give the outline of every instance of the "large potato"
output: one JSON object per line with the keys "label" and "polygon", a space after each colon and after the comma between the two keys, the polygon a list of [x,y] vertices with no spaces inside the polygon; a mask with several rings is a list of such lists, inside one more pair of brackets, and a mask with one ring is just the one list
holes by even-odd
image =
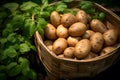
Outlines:
{"label": "large potato", "polygon": [[74,37],[70,36],[67,38],[67,42],[69,46],[74,47],[79,41],[80,39],[81,41],[81,37]]}
{"label": "large potato", "polygon": [[88,17],[85,11],[81,10],[79,10],[76,15],[76,17],[78,21],[83,23],[86,24],[87,24]]}
{"label": "large potato", "polygon": [[77,59],[81,59],[86,57],[89,53],[91,49],[91,45],[89,40],[87,39],[83,39],[81,40],[76,44],[75,49],[75,53],[74,54]]}
{"label": "large potato", "polygon": [[56,27],[59,25],[60,25],[61,21],[61,18],[58,12],[54,11],[53,11],[50,16],[50,20],[52,24]]}
{"label": "large potato", "polygon": [[74,47],[67,47],[64,51],[63,55],[64,53],[64,57],[69,58],[74,58],[74,54],[75,50]]}
{"label": "large potato", "polygon": [[103,49],[102,50],[100,54],[100,56],[102,56],[108,54],[114,50],[116,48],[112,47],[106,47]]}
{"label": "large potato", "polygon": [[59,38],[56,40],[55,41],[53,44],[53,52],[57,55],[62,54],[60,53],[64,53],[63,52],[67,47],[67,43],[66,39],[62,38]]}
{"label": "large potato", "polygon": [[63,14],[61,20],[61,24],[65,27],[69,27],[70,26],[77,21],[75,16],[70,13],[65,13],[67,14]]}
{"label": "large potato", "polygon": [[80,22],[77,22],[73,24],[69,27],[69,33],[71,36],[75,36],[76,37],[81,36],[86,32],[87,28],[85,24]]}
{"label": "large potato", "polygon": [[57,38],[56,32],[56,28],[51,24],[48,23],[44,31],[45,31],[45,36],[47,39],[54,40]]}
{"label": "large potato", "polygon": [[57,28],[56,32],[57,36],[63,38],[67,38],[69,34],[68,33],[68,29],[63,26],[64,25],[59,25]]}
{"label": "large potato", "polygon": [[91,30],[87,30],[83,36],[82,37],[82,38],[87,39],[89,39],[95,32]]}
{"label": "large potato", "polygon": [[91,46],[91,50],[96,53],[101,51],[101,50],[103,46],[104,41],[103,36],[100,32],[97,32],[91,36],[90,40]]}
{"label": "large potato", "polygon": [[90,22],[90,26],[93,31],[103,33],[107,30],[106,26],[99,20],[98,19],[94,19]]}
{"label": "large potato", "polygon": [[106,46],[110,46],[114,45],[117,41],[117,39],[118,35],[115,29],[109,29],[111,30],[107,30],[103,35],[105,42]]}

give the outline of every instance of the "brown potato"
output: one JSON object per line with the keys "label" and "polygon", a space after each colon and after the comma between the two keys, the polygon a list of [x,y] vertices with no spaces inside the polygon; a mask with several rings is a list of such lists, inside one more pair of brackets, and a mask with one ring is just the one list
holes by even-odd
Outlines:
{"label": "brown potato", "polygon": [[117,41],[118,34],[117,34],[116,30],[112,29],[108,30],[103,34],[103,35],[105,42],[106,47],[107,46],[111,46],[115,44]]}
{"label": "brown potato", "polygon": [[95,32],[91,30],[87,30],[83,36],[82,37],[82,38],[87,39],[89,39]]}
{"label": "brown potato", "polygon": [[48,49],[52,51],[52,49],[53,41],[49,40],[45,40],[44,43]]}
{"label": "brown potato", "polygon": [[64,58],[64,54],[61,54],[56,56],[60,57],[58,58]]}
{"label": "brown potato", "polygon": [[67,14],[63,14],[61,20],[61,24],[65,27],[69,27],[70,26],[77,21],[75,16],[70,13],[65,13]]}
{"label": "brown potato", "polygon": [[51,24],[48,23],[47,26],[46,25],[44,32],[45,30],[45,36],[47,39],[54,40],[57,38],[56,32],[56,28]]}
{"label": "brown potato", "polygon": [[87,22],[88,18],[88,17],[85,11],[81,10],[79,10],[76,15],[76,17],[78,21],[83,23],[86,24],[87,24],[88,20]]}
{"label": "brown potato", "polygon": [[62,54],[60,53],[64,53],[63,52],[67,47],[67,43],[66,39],[62,38],[59,38],[56,40],[55,41],[53,44],[53,52],[57,55]]}
{"label": "brown potato", "polygon": [[90,41],[87,39],[83,39],[81,40],[76,44],[75,49],[75,53],[74,54],[77,59],[81,59],[84,58],[90,53],[91,47]]}
{"label": "brown potato", "polygon": [[91,50],[96,53],[101,51],[101,50],[103,46],[104,41],[103,36],[100,32],[97,32],[91,36],[90,40],[91,46]]}
{"label": "brown potato", "polygon": [[64,25],[59,25],[57,28],[56,32],[57,36],[63,38],[67,38],[69,34],[68,33],[68,29],[63,26]]}
{"label": "brown potato", "polygon": [[81,41],[81,37],[74,37],[70,36],[67,38],[67,42],[69,46],[74,47],[79,41],[80,39]]}
{"label": "brown potato", "polygon": [[67,47],[64,51],[63,55],[64,53],[64,57],[69,58],[74,58],[74,54],[75,50],[74,47]]}
{"label": "brown potato", "polygon": [[69,35],[74,36],[76,37],[81,36],[86,32],[87,28],[85,24],[80,22],[77,22],[73,24],[69,27]]}
{"label": "brown potato", "polygon": [[50,16],[50,20],[53,26],[54,25],[56,28],[59,24],[60,26],[61,20],[60,22],[61,19],[60,14],[58,12],[54,11],[53,11]]}
{"label": "brown potato", "polygon": [[114,50],[116,48],[112,47],[106,47],[103,49],[102,50],[100,54],[100,56],[102,56],[108,54]]}
{"label": "brown potato", "polygon": [[103,33],[107,30],[106,26],[99,20],[98,19],[94,19],[90,22],[90,26],[93,31]]}
{"label": "brown potato", "polygon": [[91,52],[87,55],[88,56],[83,59],[86,60],[94,58],[98,56],[98,54]]}

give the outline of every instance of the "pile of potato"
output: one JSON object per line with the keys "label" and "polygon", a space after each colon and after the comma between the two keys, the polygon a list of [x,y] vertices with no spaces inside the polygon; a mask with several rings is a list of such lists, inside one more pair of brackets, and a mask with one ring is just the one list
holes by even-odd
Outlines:
{"label": "pile of potato", "polygon": [[48,23],[45,29],[45,38],[44,43],[47,47],[48,49],[54,53],[59,57],[63,58],[80,59],[88,59],[103,55],[107,54],[114,50],[115,49],[114,45],[116,45],[118,37],[117,29],[114,27],[108,26],[99,20],[97,19],[91,19],[91,17],[90,15],[85,13],[86,12],[82,10],[78,10],[76,15],[70,14],[72,13],[59,14],[58,12],[54,11],[51,13],[50,18],[50,23]]}

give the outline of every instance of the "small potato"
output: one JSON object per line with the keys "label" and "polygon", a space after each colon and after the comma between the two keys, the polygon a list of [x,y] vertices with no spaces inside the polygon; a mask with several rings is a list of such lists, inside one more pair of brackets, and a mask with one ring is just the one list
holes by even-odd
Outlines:
{"label": "small potato", "polygon": [[57,56],[60,58],[64,58],[64,54],[61,54]]}
{"label": "small potato", "polygon": [[74,47],[79,41],[80,39],[81,41],[81,37],[74,37],[70,36],[67,38],[67,42],[69,46]]}
{"label": "small potato", "polygon": [[54,40],[57,38],[56,32],[56,28],[51,24],[48,23],[44,31],[45,31],[45,36],[47,39]]}
{"label": "small potato", "polygon": [[58,12],[54,11],[53,11],[50,16],[50,20],[52,24],[56,27],[59,25],[60,25],[61,21],[60,22],[61,19],[60,14]]}
{"label": "small potato", "polygon": [[87,57],[84,58],[84,60],[86,60],[94,58],[98,56],[98,54],[91,52],[90,52]]}
{"label": "small potato", "polygon": [[83,59],[84,58],[90,53],[91,47],[90,41],[87,39],[83,39],[81,40],[76,44],[75,49],[75,53],[74,54],[77,59]]}
{"label": "small potato", "polygon": [[44,41],[44,43],[49,50],[52,51],[52,49],[53,41],[49,40],[45,40],[47,41]]}
{"label": "small potato", "polygon": [[93,31],[103,33],[107,30],[106,26],[99,20],[98,19],[94,19],[90,22],[90,26]]}
{"label": "small potato", "polygon": [[69,27],[70,26],[77,21],[75,16],[70,13],[65,13],[67,14],[63,14],[61,20],[61,24],[65,27]]}
{"label": "small potato", "polygon": [[60,53],[64,53],[63,52],[67,47],[67,43],[66,39],[62,38],[59,38],[56,40],[55,41],[53,44],[53,52],[57,55],[62,54]]}
{"label": "small potato", "polygon": [[82,38],[87,39],[89,39],[95,32],[91,30],[87,30],[83,36],[82,37]]}
{"label": "small potato", "polygon": [[76,15],[76,17],[78,21],[83,23],[86,24],[87,24],[88,20],[87,22],[88,18],[88,17],[85,11],[81,10],[79,10]]}
{"label": "small potato", "polygon": [[103,34],[103,35],[105,42],[106,47],[107,46],[111,46],[115,44],[117,41],[117,35],[118,37],[116,30],[112,29],[108,30]]}
{"label": "small potato", "polygon": [[100,56],[102,56],[108,54],[116,48],[113,47],[106,47],[101,51]]}
{"label": "small potato", "polygon": [[75,23],[70,26],[68,32],[69,30],[69,35],[74,36],[76,37],[81,36],[86,32],[87,28],[85,24],[80,22],[77,22]]}
{"label": "small potato", "polygon": [[67,47],[64,51],[63,55],[64,53],[64,57],[69,58],[74,58],[74,54],[75,50],[74,47]]}
{"label": "small potato", "polygon": [[57,28],[56,32],[57,36],[63,38],[67,38],[69,34],[68,33],[68,29],[63,26],[64,25],[59,25]]}
{"label": "small potato", "polygon": [[101,50],[103,46],[104,41],[103,36],[100,32],[96,32],[96,33],[92,35],[90,39],[91,47],[92,49],[91,50],[96,53],[101,51]]}

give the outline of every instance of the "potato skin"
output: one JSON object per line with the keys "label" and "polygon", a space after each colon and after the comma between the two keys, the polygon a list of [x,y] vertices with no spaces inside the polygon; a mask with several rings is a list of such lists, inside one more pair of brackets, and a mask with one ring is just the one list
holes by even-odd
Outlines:
{"label": "potato skin", "polygon": [[81,36],[86,32],[87,28],[85,24],[80,22],[77,22],[75,23],[70,26],[68,32],[69,30],[69,35],[76,37]]}
{"label": "potato skin", "polygon": [[78,21],[83,23],[86,24],[87,24],[88,20],[87,22],[88,18],[88,17],[85,11],[81,10],[79,10],[76,15],[76,17]]}
{"label": "potato skin", "polygon": [[64,57],[69,58],[74,58],[74,54],[75,50],[74,47],[67,47],[64,51],[63,55],[64,53]]}
{"label": "potato skin", "polygon": [[53,44],[53,52],[57,55],[62,54],[60,53],[64,53],[63,52],[67,47],[67,43],[66,39],[62,38],[59,38],[56,40],[55,41]]}
{"label": "potato skin", "polygon": [[89,39],[95,32],[91,30],[87,30],[83,36],[82,37],[82,38],[87,39]]}
{"label": "potato skin", "polygon": [[103,35],[105,42],[106,47],[107,46],[111,46],[114,45],[117,41],[117,35],[118,37],[116,30],[114,29],[109,29],[111,30],[107,30]]}
{"label": "potato skin", "polygon": [[56,28],[51,24],[48,23],[44,31],[45,31],[45,36],[47,39],[54,40],[57,38],[56,32]]}
{"label": "potato skin", "polygon": [[57,28],[56,32],[57,36],[63,38],[67,38],[69,34],[68,31],[69,30],[62,25],[59,25]]}
{"label": "potato skin", "polygon": [[103,46],[104,41],[103,36],[100,32],[96,32],[95,34],[91,36],[90,40],[91,46],[91,50],[96,53],[101,51],[101,50]]}
{"label": "potato skin", "polygon": [[100,57],[101,56],[108,54],[116,48],[113,47],[105,47],[105,49],[104,47],[100,53]]}
{"label": "potato skin", "polygon": [[89,40],[87,39],[83,39],[81,40],[76,44],[75,49],[75,53],[74,54],[77,59],[81,59],[86,57],[89,53],[91,49],[91,45]]}
{"label": "potato skin", "polygon": [[56,27],[59,25],[60,25],[61,21],[61,18],[59,13],[55,11],[53,11],[50,16],[50,20],[52,24]]}
{"label": "potato skin", "polygon": [[90,22],[90,26],[93,31],[103,33],[107,30],[106,26],[99,20],[98,19],[94,19]]}
{"label": "potato skin", "polygon": [[70,13],[65,13],[67,14],[63,14],[61,19],[61,23],[63,26],[68,28],[70,26],[74,23],[77,22],[76,17]]}
{"label": "potato skin", "polygon": [[52,51],[52,49],[53,41],[49,40],[45,40],[44,43],[49,50]]}
{"label": "potato skin", "polygon": [[79,41],[80,39],[81,41],[81,37],[74,37],[70,36],[67,38],[67,42],[69,46],[74,47]]}

